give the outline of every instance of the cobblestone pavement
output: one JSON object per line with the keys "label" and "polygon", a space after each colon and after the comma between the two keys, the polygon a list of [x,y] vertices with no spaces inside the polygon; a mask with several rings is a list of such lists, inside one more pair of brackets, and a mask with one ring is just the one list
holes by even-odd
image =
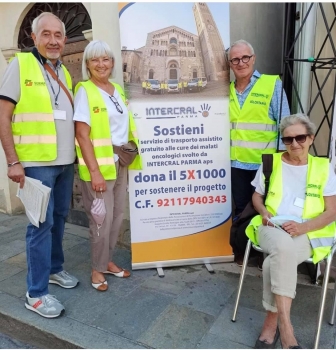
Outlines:
{"label": "cobblestone pavement", "polygon": [[[108,292],[100,293],[92,288],[90,280],[90,251],[87,228],[66,224],[64,239],[65,262],[64,268],[80,280],[79,287],[67,290],[51,284],[48,291],[62,302],[66,310],[64,316],[51,320],[45,319],[24,308],[24,299],[26,286],[25,228],[28,220],[25,215],[11,216],[0,214],[0,331],[4,332],[6,326],[16,327],[19,333],[25,333],[25,338],[14,337],[23,341],[22,347],[34,337],[45,342],[41,348],[70,347],[95,348],[192,348],[204,349],[225,348],[253,348],[261,329],[265,313],[261,303],[262,295],[262,273],[254,266],[248,267],[236,322],[231,322],[233,307],[237,291],[240,269],[237,265],[230,263],[211,264],[216,273],[210,274],[204,265],[184,266],[164,269],[165,277],[159,278],[156,269],[138,270],[132,271],[131,277],[126,279],[106,276],[109,286]],[[300,274],[296,297],[292,309],[292,322],[299,342],[305,347],[309,348],[313,346],[317,314],[319,306],[321,287],[310,285],[307,276]],[[328,325],[333,290],[328,290],[326,309],[321,335],[320,348],[335,348],[335,326]],[[131,251],[119,247],[114,254],[114,260],[120,266],[131,270]],[[18,346],[15,340],[4,337],[0,341],[4,347]]]}
{"label": "cobblestone pavement", "polygon": [[36,348],[32,346],[21,342],[15,339],[4,334],[0,333],[0,349],[36,349]]}

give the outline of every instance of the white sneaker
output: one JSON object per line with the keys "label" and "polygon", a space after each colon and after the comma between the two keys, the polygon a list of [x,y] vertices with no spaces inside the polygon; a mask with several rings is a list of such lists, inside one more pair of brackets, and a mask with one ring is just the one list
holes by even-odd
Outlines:
{"label": "white sneaker", "polygon": [[77,278],[71,275],[65,271],[64,270],[56,274],[53,274],[49,276],[49,283],[52,284],[56,284],[64,288],[68,289],[76,287],[79,282]]}
{"label": "white sneaker", "polygon": [[56,297],[49,294],[45,295],[41,297],[33,298],[29,296],[28,291],[26,294],[26,298],[25,307],[28,309],[37,313],[43,317],[50,318],[54,318],[60,316],[65,311],[64,307],[56,298]]}

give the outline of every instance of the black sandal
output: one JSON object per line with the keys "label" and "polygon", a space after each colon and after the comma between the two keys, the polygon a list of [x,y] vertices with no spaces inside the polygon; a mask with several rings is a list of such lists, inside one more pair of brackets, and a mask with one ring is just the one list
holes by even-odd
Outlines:
{"label": "black sandal", "polygon": [[257,349],[275,349],[275,346],[278,340],[280,335],[279,328],[277,327],[273,342],[270,344],[265,341],[266,340],[259,340],[260,334],[255,344],[254,348]]}

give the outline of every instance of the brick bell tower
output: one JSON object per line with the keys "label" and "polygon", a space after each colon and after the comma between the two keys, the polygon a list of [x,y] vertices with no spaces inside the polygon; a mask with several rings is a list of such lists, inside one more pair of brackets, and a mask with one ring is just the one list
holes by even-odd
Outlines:
{"label": "brick bell tower", "polygon": [[208,80],[224,80],[227,76],[226,72],[228,68],[228,64],[222,39],[219,32],[216,24],[213,18],[207,3],[195,3],[193,7],[193,11],[197,29],[199,37],[205,70],[205,75]]}

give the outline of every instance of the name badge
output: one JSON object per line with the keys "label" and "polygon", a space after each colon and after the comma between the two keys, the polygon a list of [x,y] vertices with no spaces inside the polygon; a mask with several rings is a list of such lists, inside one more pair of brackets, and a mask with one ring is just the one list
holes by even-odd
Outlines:
{"label": "name badge", "polygon": [[60,110],[53,110],[54,120],[66,120],[66,111]]}
{"label": "name badge", "polygon": [[294,205],[300,208],[304,208],[304,199],[297,197],[296,196],[294,203]]}

